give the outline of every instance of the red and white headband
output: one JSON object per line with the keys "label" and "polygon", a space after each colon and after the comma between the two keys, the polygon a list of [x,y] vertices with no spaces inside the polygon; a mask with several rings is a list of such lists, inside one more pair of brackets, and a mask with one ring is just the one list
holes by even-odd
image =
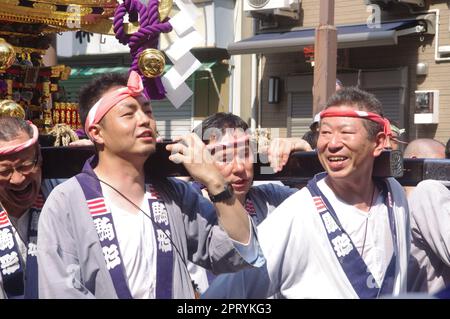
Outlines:
{"label": "red and white headband", "polygon": [[357,110],[331,110],[327,109],[320,112],[320,118],[322,119],[328,117],[350,117],[361,118],[370,120],[379,124],[383,127],[383,131],[387,136],[391,137],[392,133],[389,120],[375,113]]}
{"label": "red and white headband", "polygon": [[33,131],[33,136],[28,140],[24,142],[19,144],[2,147],[0,147],[0,155],[8,155],[16,153],[21,151],[33,145],[37,142],[39,135],[38,129],[35,125],[30,122],[28,122],[31,127],[32,127]]}
{"label": "red and white headband", "polygon": [[94,124],[98,124],[107,113],[116,105],[123,100],[129,97],[136,97],[142,95],[144,89],[141,77],[137,72],[131,71],[130,75],[128,80],[127,87],[122,87],[118,89],[112,91],[106,94],[98,101],[94,105],[90,110],[86,119],[85,126],[85,130],[86,134],[90,137],[89,132],[89,128],[93,126]]}

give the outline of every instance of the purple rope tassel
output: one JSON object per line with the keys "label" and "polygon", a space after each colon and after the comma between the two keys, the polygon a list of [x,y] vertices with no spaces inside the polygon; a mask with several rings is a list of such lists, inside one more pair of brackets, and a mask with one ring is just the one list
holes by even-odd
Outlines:
{"label": "purple rope tassel", "polygon": [[[144,92],[150,99],[159,100],[165,98],[165,90],[160,77],[150,78],[143,76],[138,66],[138,60],[139,56],[145,49],[152,48],[158,49],[159,37],[160,33],[167,33],[173,29],[168,18],[161,22],[159,20],[158,6],[159,0],[150,0],[147,6],[138,0],[126,0],[116,8],[114,16],[114,28],[115,36],[120,43],[129,46],[132,59],[131,70],[138,72],[143,80],[144,88]],[[138,31],[130,35],[125,34],[124,30],[123,19],[127,12],[130,14],[139,14],[139,19],[140,27]]]}

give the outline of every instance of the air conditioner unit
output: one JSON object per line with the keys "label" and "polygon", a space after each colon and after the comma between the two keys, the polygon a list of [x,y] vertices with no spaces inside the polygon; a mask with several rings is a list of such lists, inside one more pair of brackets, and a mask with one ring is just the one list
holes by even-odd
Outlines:
{"label": "air conditioner unit", "polygon": [[297,11],[300,0],[244,0],[244,11],[251,12],[251,11],[256,12],[272,11],[278,9],[280,10]]}
{"label": "air conditioner unit", "polygon": [[435,124],[439,123],[439,90],[427,90],[425,91],[415,91],[415,105],[414,124]]}
{"label": "air conditioner unit", "polygon": [[368,4],[373,4],[382,5],[380,6],[396,3],[402,3],[410,5],[412,5],[420,7],[424,7],[426,5],[425,4],[424,0],[365,0],[365,3]]}

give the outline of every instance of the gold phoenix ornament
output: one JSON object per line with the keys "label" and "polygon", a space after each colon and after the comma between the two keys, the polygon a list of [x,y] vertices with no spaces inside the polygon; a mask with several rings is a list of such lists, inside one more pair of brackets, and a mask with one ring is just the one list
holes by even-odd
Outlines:
{"label": "gold phoenix ornament", "polygon": [[148,78],[153,78],[159,76],[164,72],[165,64],[165,60],[164,56],[160,50],[154,49],[146,49],[141,53],[139,57],[138,64],[140,70],[143,75]]}
{"label": "gold phoenix ornament", "polygon": [[0,71],[4,71],[7,69],[14,63],[16,54],[14,48],[7,42],[2,38],[0,38]]}

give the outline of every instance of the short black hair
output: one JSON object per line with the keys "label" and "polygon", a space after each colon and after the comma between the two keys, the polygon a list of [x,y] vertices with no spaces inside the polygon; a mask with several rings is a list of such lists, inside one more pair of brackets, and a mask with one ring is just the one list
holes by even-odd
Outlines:
{"label": "short black hair", "polygon": [[317,131],[309,130],[302,136],[302,139],[306,141],[310,145],[312,149],[316,149],[317,147],[317,142],[319,133]]}
{"label": "short black hair", "polygon": [[[383,117],[383,110],[381,102],[372,94],[368,92],[362,90],[356,87],[345,87],[333,94],[327,102],[325,109],[332,107],[347,106],[354,107],[361,111],[365,111],[375,113]],[[374,121],[367,120],[363,122],[367,130],[369,139],[373,140],[378,132],[382,131],[382,126]]]}
{"label": "short black hair", "polygon": [[31,139],[33,136],[33,130],[29,123],[21,118],[13,117],[5,116],[7,117],[0,117],[0,141],[10,141],[16,138],[21,132],[25,132]]}
{"label": "short black hair", "polygon": [[109,90],[114,87],[123,86],[127,86],[128,79],[126,74],[114,73],[107,73],[95,78],[80,90],[79,99],[79,108],[80,120],[84,129],[86,119],[89,111],[96,102]]}
{"label": "short black hair", "polygon": [[225,134],[227,129],[242,129],[244,132],[248,130],[248,125],[243,119],[238,116],[231,113],[219,112],[208,117],[200,124],[195,127],[193,131],[195,133],[203,140],[206,142],[208,142],[211,135],[210,133],[214,130],[218,130],[222,135]]}

